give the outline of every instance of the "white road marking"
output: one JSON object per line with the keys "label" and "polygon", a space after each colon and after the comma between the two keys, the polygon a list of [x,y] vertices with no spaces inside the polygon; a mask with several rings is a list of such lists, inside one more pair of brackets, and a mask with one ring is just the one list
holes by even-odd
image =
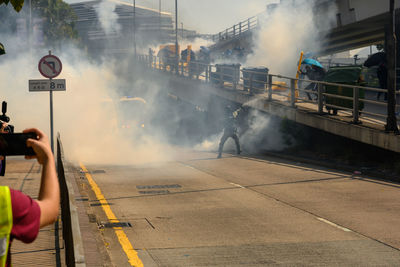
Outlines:
{"label": "white road marking", "polygon": [[351,232],[353,231],[349,229],[338,225],[325,219],[317,217],[317,219],[328,224],[341,230],[347,232]]}

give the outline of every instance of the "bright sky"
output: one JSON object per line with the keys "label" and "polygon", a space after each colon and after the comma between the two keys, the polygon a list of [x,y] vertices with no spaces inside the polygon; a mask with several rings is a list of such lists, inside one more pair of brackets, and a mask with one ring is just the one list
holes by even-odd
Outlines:
{"label": "bright sky", "polygon": [[[266,10],[266,4],[278,2],[280,0],[178,0],[178,18],[179,28],[183,22],[184,28],[196,30],[201,33],[216,33],[234,25],[248,18]],[[173,13],[175,12],[175,0],[141,0],[136,0],[136,5],[157,9],[158,11],[160,1],[161,1],[161,10]],[[81,0],[63,0],[69,3],[83,2]],[[132,3],[133,1],[125,1]]]}

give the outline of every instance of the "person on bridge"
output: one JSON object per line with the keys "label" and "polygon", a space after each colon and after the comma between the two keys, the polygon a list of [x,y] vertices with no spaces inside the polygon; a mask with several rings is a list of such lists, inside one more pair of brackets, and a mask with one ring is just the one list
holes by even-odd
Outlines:
{"label": "person on bridge", "polygon": [[[383,89],[387,90],[387,83],[388,71],[387,66],[386,53],[384,52],[377,52],[377,53],[370,55],[366,61],[364,62],[364,66],[370,68],[374,66],[377,66],[377,77],[379,81],[379,85],[381,89]],[[377,100],[380,100],[380,95],[381,97],[382,92],[378,92],[377,96]],[[384,93],[384,99],[386,102],[387,98],[387,93]]]}
{"label": "person on bridge", "polygon": [[[33,128],[24,130],[23,133],[33,132],[37,134],[37,139],[27,139],[27,146],[33,148],[36,156],[25,156],[26,159],[36,158],[38,162],[42,165],[41,179],[38,200],[34,200],[30,197],[17,190],[12,189],[7,186],[0,186],[0,267],[11,266],[11,258],[10,247],[13,239],[17,239],[26,243],[30,243],[34,241],[38,235],[39,229],[55,222],[58,216],[60,197],[58,180],[56,172],[54,159],[47,136],[40,130]],[[0,132],[4,133],[4,129],[7,125],[2,122]]]}
{"label": "person on bridge", "polygon": [[[305,65],[305,71],[303,72],[301,72],[301,74],[307,76],[307,77],[309,80],[318,81],[322,81],[326,74],[324,69],[315,65]],[[317,88],[318,84],[316,83],[311,83],[304,89],[312,91],[316,91],[318,90]],[[311,93],[307,92],[306,93],[308,100],[313,100]]]}
{"label": "person on bridge", "polygon": [[218,158],[221,158],[224,144],[229,137],[233,138],[235,142],[236,146],[236,150],[238,155],[241,153],[239,141],[239,139],[237,135],[237,117],[239,113],[241,110],[241,108],[233,112],[232,111],[231,107],[229,105],[225,107],[225,111],[224,126],[224,132],[222,137],[220,141],[219,148]]}

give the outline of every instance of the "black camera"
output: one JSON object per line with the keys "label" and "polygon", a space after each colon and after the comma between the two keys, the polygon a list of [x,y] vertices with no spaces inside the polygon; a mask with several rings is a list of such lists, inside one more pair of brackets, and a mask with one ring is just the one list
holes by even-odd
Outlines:
{"label": "black camera", "polygon": [[14,131],[14,126],[9,124],[7,126],[3,127],[3,123],[7,123],[11,120],[10,119],[6,114],[7,110],[7,102],[3,101],[2,104],[2,115],[0,115],[0,120],[1,126],[0,124],[0,129],[3,129],[3,131],[9,133],[13,133]]}
{"label": "black camera", "polygon": [[[3,126],[4,123],[8,123],[10,120],[10,118],[6,115],[7,109],[7,102],[3,101],[2,104],[2,115],[0,115],[0,129],[8,133],[13,133],[14,131],[14,126],[9,124],[7,126]],[[0,161],[0,176],[4,176],[6,167],[6,163],[5,156],[4,154],[3,160]]]}

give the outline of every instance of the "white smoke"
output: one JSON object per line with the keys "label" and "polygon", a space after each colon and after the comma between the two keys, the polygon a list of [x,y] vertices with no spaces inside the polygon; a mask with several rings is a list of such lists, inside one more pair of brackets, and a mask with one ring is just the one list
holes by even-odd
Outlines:
{"label": "white smoke", "polygon": [[210,40],[199,38],[195,38],[194,40],[184,39],[180,42],[180,47],[181,51],[187,48],[189,44],[190,46],[191,44],[191,49],[194,51],[199,51],[201,46],[207,47],[213,44],[214,43]]}
{"label": "white smoke", "polygon": [[[274,119],[269,115],[254,108],[248,109],[248,113],[244,114],[244,110],[240,111],[238,117],[238,134],[240,142],[241,150],[249,154],[262,152],[262,150],[267,150],[278,151],[285,148],[284,141],[281,136],[280,129],[280,120]],[[214,152],[218,151],[220,140],[223,134],[223,131],[206,139],[201,143],[195,146],[195,150],[202,151],[210,151]],[[228,138],[223,149],[224,152],[235,152],[236,147],[233,138]],[[252,103],[247,103],[243,105],[244,108],[252,106]],[[239,118],[244,115],[244,120]]]}
{"label": "white smoke", "polygon": [[283,1],[271,12],[259,17],[260,29],[254,36],[254,52],[249,56],[245,65],[254,66],[265,66],[269,68],[270,73],[294,76],[297,70],[297,66],[301,51],[308,52],[318,52],[321,45],[321,32],[331,27],[335,17],[336,8],[332,2],[332,8],[326,9],[330,11],[325,14],[315,14],[314,5],[316,0],[299,0],[295,1]]}
{"label": "white smoke", "polygon": [[121,26],[118,22],[118,16],[116,12],[115,11],[117,4],[117,3],[112,1],[106,0],[102,0],[98,6],[95,9],[98,15],[99,20],[102,27],[106,35],[111,35],[120,34],[121,30]]}
{"label": "white smoke", "polygon": [[249,153],[256,153],[262,150],[269,150],[278,151],[284,149],[285,147],[280,131],[280,120],[273,120],[271,116],[270,116],[265,113],[261,112],[256,109],[251,109],[248,118],[248,129],[240,136],[240,140],[242,144],[243,150]]}
{"label": "white smoke", "polygon": [[214,151],[212,152],[218,151],[219,143],[223,134],[222,132],[217,134],[216,134],[209,137],[204,140],[199,144],[197,144],[194,148],[195,150],[202,151]]}
{"label": "white smoke", "polygon": [[[109,59],[105,63],[91,62],[82,51],[74,47],[65,46],[59,51],[51,52],[60,58],[63,64],[62,73],[57,78],[66,79],[66,91],[53,92],[54,126],[54,133],[60,132],[66,156],[68,160],[75,162],[81,161],[85,163],[110,164],[137,164],[169,160],[172,156],[169,147],[157,138],[163,133],[145,134],[142,125],[134,125],[129,130],[120,128],[121,119],[120,114],[124,112],[120,107],[118,89],[121,85],[122,77],[116,76],[114,70],[118,64]],[[49,92],[28,92],[28,79],[46,79],[40,75],[37,66],[40,58],[48,54],[46,50],[34,51],[31,57],[28,49],[22,50],[27,52],[14,53],[12,47],[17,45],[12,37],[4,36],[2,40],[6,48],[7,54],[2,56],[0,61],[1,99],[8,102],[8,110],[7,114],[11,119],[11,124],[15,125],[15,132],[20,132],[26,128],[35,127],[41,129],[50,137],[49,98]],[[149,82],[154,92],[158,91],[156,84]],[[142,86],[141,82],[137,81],[131,89]]]}

